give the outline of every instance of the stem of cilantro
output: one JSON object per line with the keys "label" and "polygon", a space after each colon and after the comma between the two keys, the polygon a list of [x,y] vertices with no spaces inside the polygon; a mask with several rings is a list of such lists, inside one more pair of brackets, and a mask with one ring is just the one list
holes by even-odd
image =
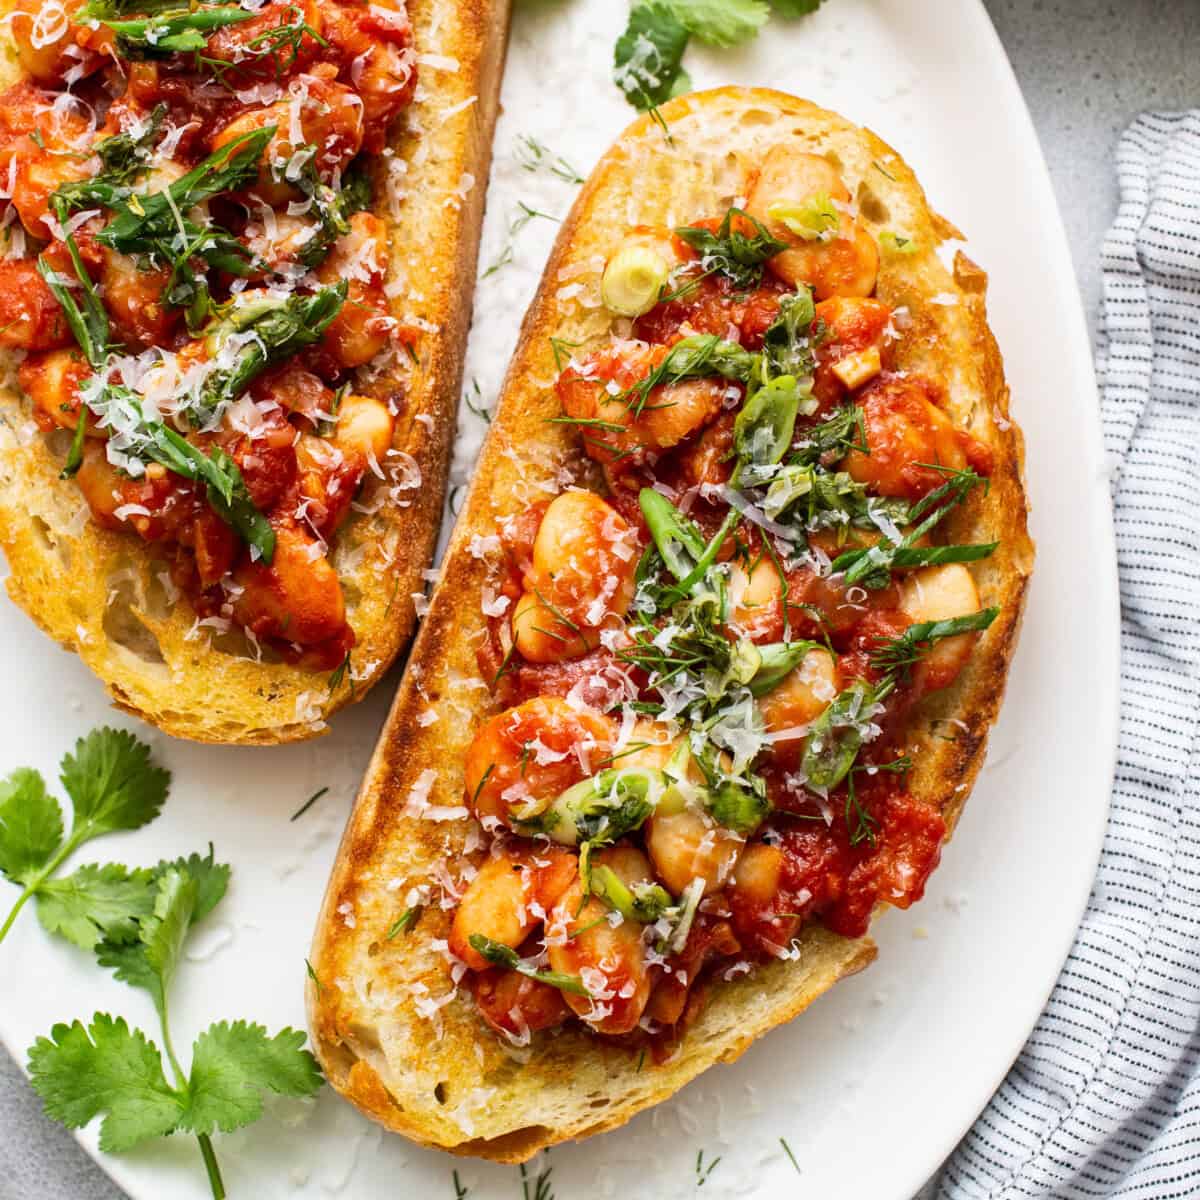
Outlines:
{"label": "stem of cilantro", "polygon": [[[186,1097],[188,1089],[188,1080],[182,1069],[174,1049],[169,1028],[166,997],[164,993],[160,1006],[156,1004],[164,1048],[175,1078],[176,1090]],[[210,1136],[206,1134],[198,1134],[197,1138],[214,1200],[226,1200],[226,1193],[220,1168]]]}
{"label": "stem of cilantro", "polygon": [[210,1137],[206,1134],[198,1135],[198,1140],[208,1176],[214,1200],[225,1200],[226,1194],[220,1169]]}
{"label": "stem of cilantro", "polygon": [[41,886],[62,864],[86,838],[82,830],[73,830],[71,834],[47,864],[28,881],[0,929],[0,943],[2,943],[24,905],[37,893]]}

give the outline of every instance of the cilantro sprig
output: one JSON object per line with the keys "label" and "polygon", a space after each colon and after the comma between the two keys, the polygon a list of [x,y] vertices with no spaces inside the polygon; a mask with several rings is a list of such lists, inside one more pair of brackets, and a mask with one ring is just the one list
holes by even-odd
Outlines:
{"label": "cilantro sprig", "polygon": [[97,1011],[89,1022],[59,1023],[29,1049],[29,1068],[32,1084],[42,1099],[47,1114],[70,1128],[80,1128],[101,1116],[100,1147],[107,1152],[121,1153],[159,1136],[188,1132],[197,1138],[214,1200],[224,1200],[226,1192],[210,1135],[248,1126],[262,1116],[264,1092],[303,1098],[316,1092],[323,1082],[314,1058],[304,1047],[305,1033],[287,1028],[272,1037],[261,1025],[243,1021],[213,1023],[193,1043],[190,1070],[185,1071],[173,1045],[169,1021],[169,994],[191,929],[214,909],[226,892],[230,873],[227,865],[215,863],[211,848],[207,857],[196,855],[158,864],[141,889],[151,899],[148,913],[142,903],[130,908],[96,948],[98,963],[113,969],[117,978],[150,994],[157,1015],[170,1078],[157,1045],[139,1029],[131,1029],[124,1019]]}
{"label": "cilantro sprig", "polygon": [[0,783],[0,874],[23,889],[0,929],[2,942],[26,902],[36,898],[38,918],[48,931],[60,934],[86,950],[105,937],[121,937],[147,910],[145,899],[149,875],[114,864],[83,866],[67,877],[55,877],[61,865],[83,845],[107,834],[138,829],[157,817],[166,798],[171,775],[151,761],[149,747],[128,732],[103,727],[78,740],[74,750],[62,758],[59,777],[73,807],[72,830],[66,834],[59,802],[50,795],[39,771],[19,767]]}

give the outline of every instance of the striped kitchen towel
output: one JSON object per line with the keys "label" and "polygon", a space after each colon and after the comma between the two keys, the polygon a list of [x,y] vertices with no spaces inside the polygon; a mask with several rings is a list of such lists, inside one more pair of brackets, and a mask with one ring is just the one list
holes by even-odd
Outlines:
{"label": "striped kitchen towel", "polygon": [[941,1200],[1010,1200],[1017,1197],[1200,1198],[1200,468],[1200,112],[1142,115],[1122,137],[1117,156],[1121,203],[1103,250],[1104,292],[1098,367],[1105,438],[1111,462],[1122,614],[1122,681],[1120,741],[1110,821],[1096,882],[1071,955],[1042,1016],[1011,1073],[927,1192]]}

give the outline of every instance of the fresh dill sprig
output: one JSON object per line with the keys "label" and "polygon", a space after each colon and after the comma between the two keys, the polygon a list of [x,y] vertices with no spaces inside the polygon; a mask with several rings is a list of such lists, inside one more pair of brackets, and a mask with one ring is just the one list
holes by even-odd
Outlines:
{"label": "fresh dill sprig", "polygon": [[584,178],[562,155],[557,155],[532,135],[519,135],[514,153],[518,163],[523,169],[534,173],[544,170],[565,182],[575,184],[583,184]]}

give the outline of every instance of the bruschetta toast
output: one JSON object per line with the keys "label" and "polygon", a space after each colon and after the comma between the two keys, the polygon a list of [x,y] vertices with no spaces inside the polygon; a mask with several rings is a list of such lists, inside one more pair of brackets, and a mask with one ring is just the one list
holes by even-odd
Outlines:
{"label": "bruschetta toast", "polygon": [[331,713],[364,695],[410,638],[438,528],[455,419],[508,15],[508,0],[382,0],[372,5],[285,0],[168,7],[128,0],[16,0],[9,8],[0,125],[0,208],[8,255],[0,264],[0,539],[9,563],[8,593],[49,635],[84,658],[120,707],[179,737],[226,743],[284,743],[324,732]]}
{"label": "bruschetta toast", "polygon": [[910,167],[878,137],[817,106],[774,91],[728,88],[680,97],[633,124],[595,168],[564,225],[525,323],[482,456],[400,690],[344,837],[316,931],[308,996],[313,1044],[331,1084],[374,1119],[414,1140],[460,1154],[518,1162],[551,1144],[614,1128],[791,1017],[876,954],[867,927],[879,909],[918,901],[978,773],[1014,649],[1033,552],[1027,533],[1021,443],[985,310],[986,275],[960,252],[942,261],[954,227],[931,211]]}

